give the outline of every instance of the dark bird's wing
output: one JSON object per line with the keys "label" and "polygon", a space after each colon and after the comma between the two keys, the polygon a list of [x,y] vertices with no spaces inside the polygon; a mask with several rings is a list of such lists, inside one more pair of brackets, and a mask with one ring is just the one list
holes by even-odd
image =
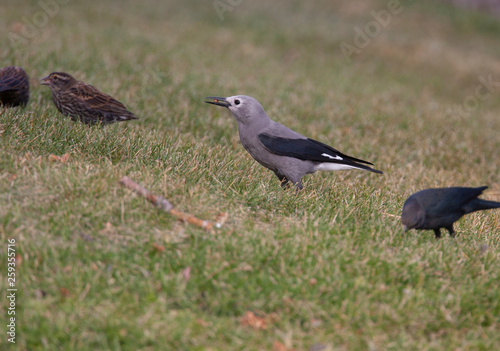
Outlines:
{"label": "dark bird's wing", "polygon": [[331,147],[318,141],[309,138],[299,139],[295,139],[273,136],[263,133],[258,136],[261,143],[265,146],[267,150],[277,155],[297,158],[303,160],[307,160],[322,163],[334,163],[348,165],[372,171],[378,173],[383,173],[362,164],[374,165],[372,163],[346,155]]}
{"label": "dark bird's wing", "polygon": [[442,214],[459,211],[463,211],[463,206],[479,196],[488,186],[484,186],[476,188],[456,187],[445,188],[427,189],[418,193],[418,200],[426,210],[427,213]]}
{"label": "dark bird's wing", "polygon": [[106,118],[121,120],[138,119],[133,113],[129,112],[123,104],[112,97],[102,92],[90,85],[80,82],[79,82],[70,88],[69,93],[73,101],[82,105],[81,108],[88,110],[90,114],[93,112],[97,114],[102,115]]}

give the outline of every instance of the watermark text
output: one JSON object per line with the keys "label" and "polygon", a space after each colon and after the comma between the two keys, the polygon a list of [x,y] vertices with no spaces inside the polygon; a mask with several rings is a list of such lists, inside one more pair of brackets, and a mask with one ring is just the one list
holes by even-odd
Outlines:
{"label": "watermark text", "polygon": [[16,47],[22,44],[26,45],[27,44],[40,33],[41,29],[49,23],[49,20],[58,14],[60,10],[60,5],[64,5],[71,0],[40,0],[38,3],[40,10],[36,12],[31,16],[27,17],[25,16],[21,18],[22,26],[19,32],[11,31],[8,35],[9,40],[12,47]]}
{"label": "watermark text", "polygon": [[215,10],[221,21],[225,20],[224,19],[224,15],[227,11],[231,12],[243,2],[245,0],[214,0],[212,3]]}
{"label": "watermark text", "polygon": [[352,55],[361,53],[362,50],[369,45],[372,39],[380,35],[382,29],[387,27],[391,22],[393,16],[402,12],[404,8],[399,0],[388,0],[386,9],[378,11],[372,10],[370,13],[373,20],[368,22],[361,29],[358,25],[354,27],[354,37],[352,43],[344,41],[340,44],[340,48],[347,62],[349,63]]}
{"label": "watermark text", "polygon": [[466,97],[460,105],[456,105],[455,109],[460,116],[464,117],[468,117],[475,111],[479,108],[480,102],[484,101],[490,98],[495,92],[500,91],[500,80],[495,80],[493,74],[490,74],[486,77],[482,76],[478,76],[478,83],[474,89],[474,93]]}
{"label": "watermark text", "polygon": [[7,294],[7,298],[9,301],[7,312],[8,316],[7,321],[8,322],[7,327],[8,342],[15,343],[16,335],[16,295],[17,291],[16,284],[16,249],[15,244],[16,242],[14,238],[10,238],[12,239],[8,239],[7,252]]}

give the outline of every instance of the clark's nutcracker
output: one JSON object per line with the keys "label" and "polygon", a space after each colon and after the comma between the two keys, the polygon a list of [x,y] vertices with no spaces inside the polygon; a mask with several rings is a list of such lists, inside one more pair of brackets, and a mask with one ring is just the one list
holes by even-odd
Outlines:
{"label": "clark's nutcracker", "polygon": [[281,182],[281,186],[285,188],[289,181],[296,185],[297,191],[303,188],[301,180],[304,175],[320,171],[331,171],[349,169],[360,169],[382,174],[381,171],[369,167],[372,163],[346,155],[331,147],[318,141],[308,138],[270,119],[259,102],[250,96],[238,95],[229,97],[207,97],[210,101],[204,102],[228,108],[232,113],[238,124],[239,136],[243,146],[257,162],[274,172]]}
{"label": "clark's nutcracker", "polygon": [[453,227],[453,223],[457,221],[466,214],[481,210],[485,210],[495,208],[500,208],[500,202],[477,199],[488,186],[476,187],[478,188],[457,187],[426,189],[413,194],[406,201],[403,207],[401,219],[405,231],[411,229],[426,230],[434,230],[436,238],[441,237],[440,228],[446,228],[449,232],[450,236],[454,237],[455,233]]}

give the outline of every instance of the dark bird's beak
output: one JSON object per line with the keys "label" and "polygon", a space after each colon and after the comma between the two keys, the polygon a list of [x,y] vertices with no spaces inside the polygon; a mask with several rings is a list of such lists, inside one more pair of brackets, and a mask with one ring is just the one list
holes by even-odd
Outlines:
{"label": "dark bird's beak", "polygon": [[212,101],[204,101],[207,103],[217,105],[217,106],[228,107],[230,106],[229,102],[226,101],[226,98],[222,97],[208,97],[205,99],[214,100]]}
{"label": "dark bird's beak", "polygon": [[405,225],[403,225],[403,231],[406,232],[410,229]]}
{"label": "dark bird's beak", "polygon": [[47,77],[45,77],[40,80],[40,84],[43,85],[50,85],[50,79],[48,75]]}

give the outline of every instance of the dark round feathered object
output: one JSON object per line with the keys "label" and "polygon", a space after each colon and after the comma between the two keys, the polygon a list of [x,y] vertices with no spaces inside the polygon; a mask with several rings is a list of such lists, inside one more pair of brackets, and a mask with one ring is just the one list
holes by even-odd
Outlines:
{"label": "dark round feathered object", "polygon": [[23,106],[27,104],[30,96],[29,89],[29,78],[26,72],[21,67],[15,66],[10,66],[0,69],[0,105],[7,107]]}

